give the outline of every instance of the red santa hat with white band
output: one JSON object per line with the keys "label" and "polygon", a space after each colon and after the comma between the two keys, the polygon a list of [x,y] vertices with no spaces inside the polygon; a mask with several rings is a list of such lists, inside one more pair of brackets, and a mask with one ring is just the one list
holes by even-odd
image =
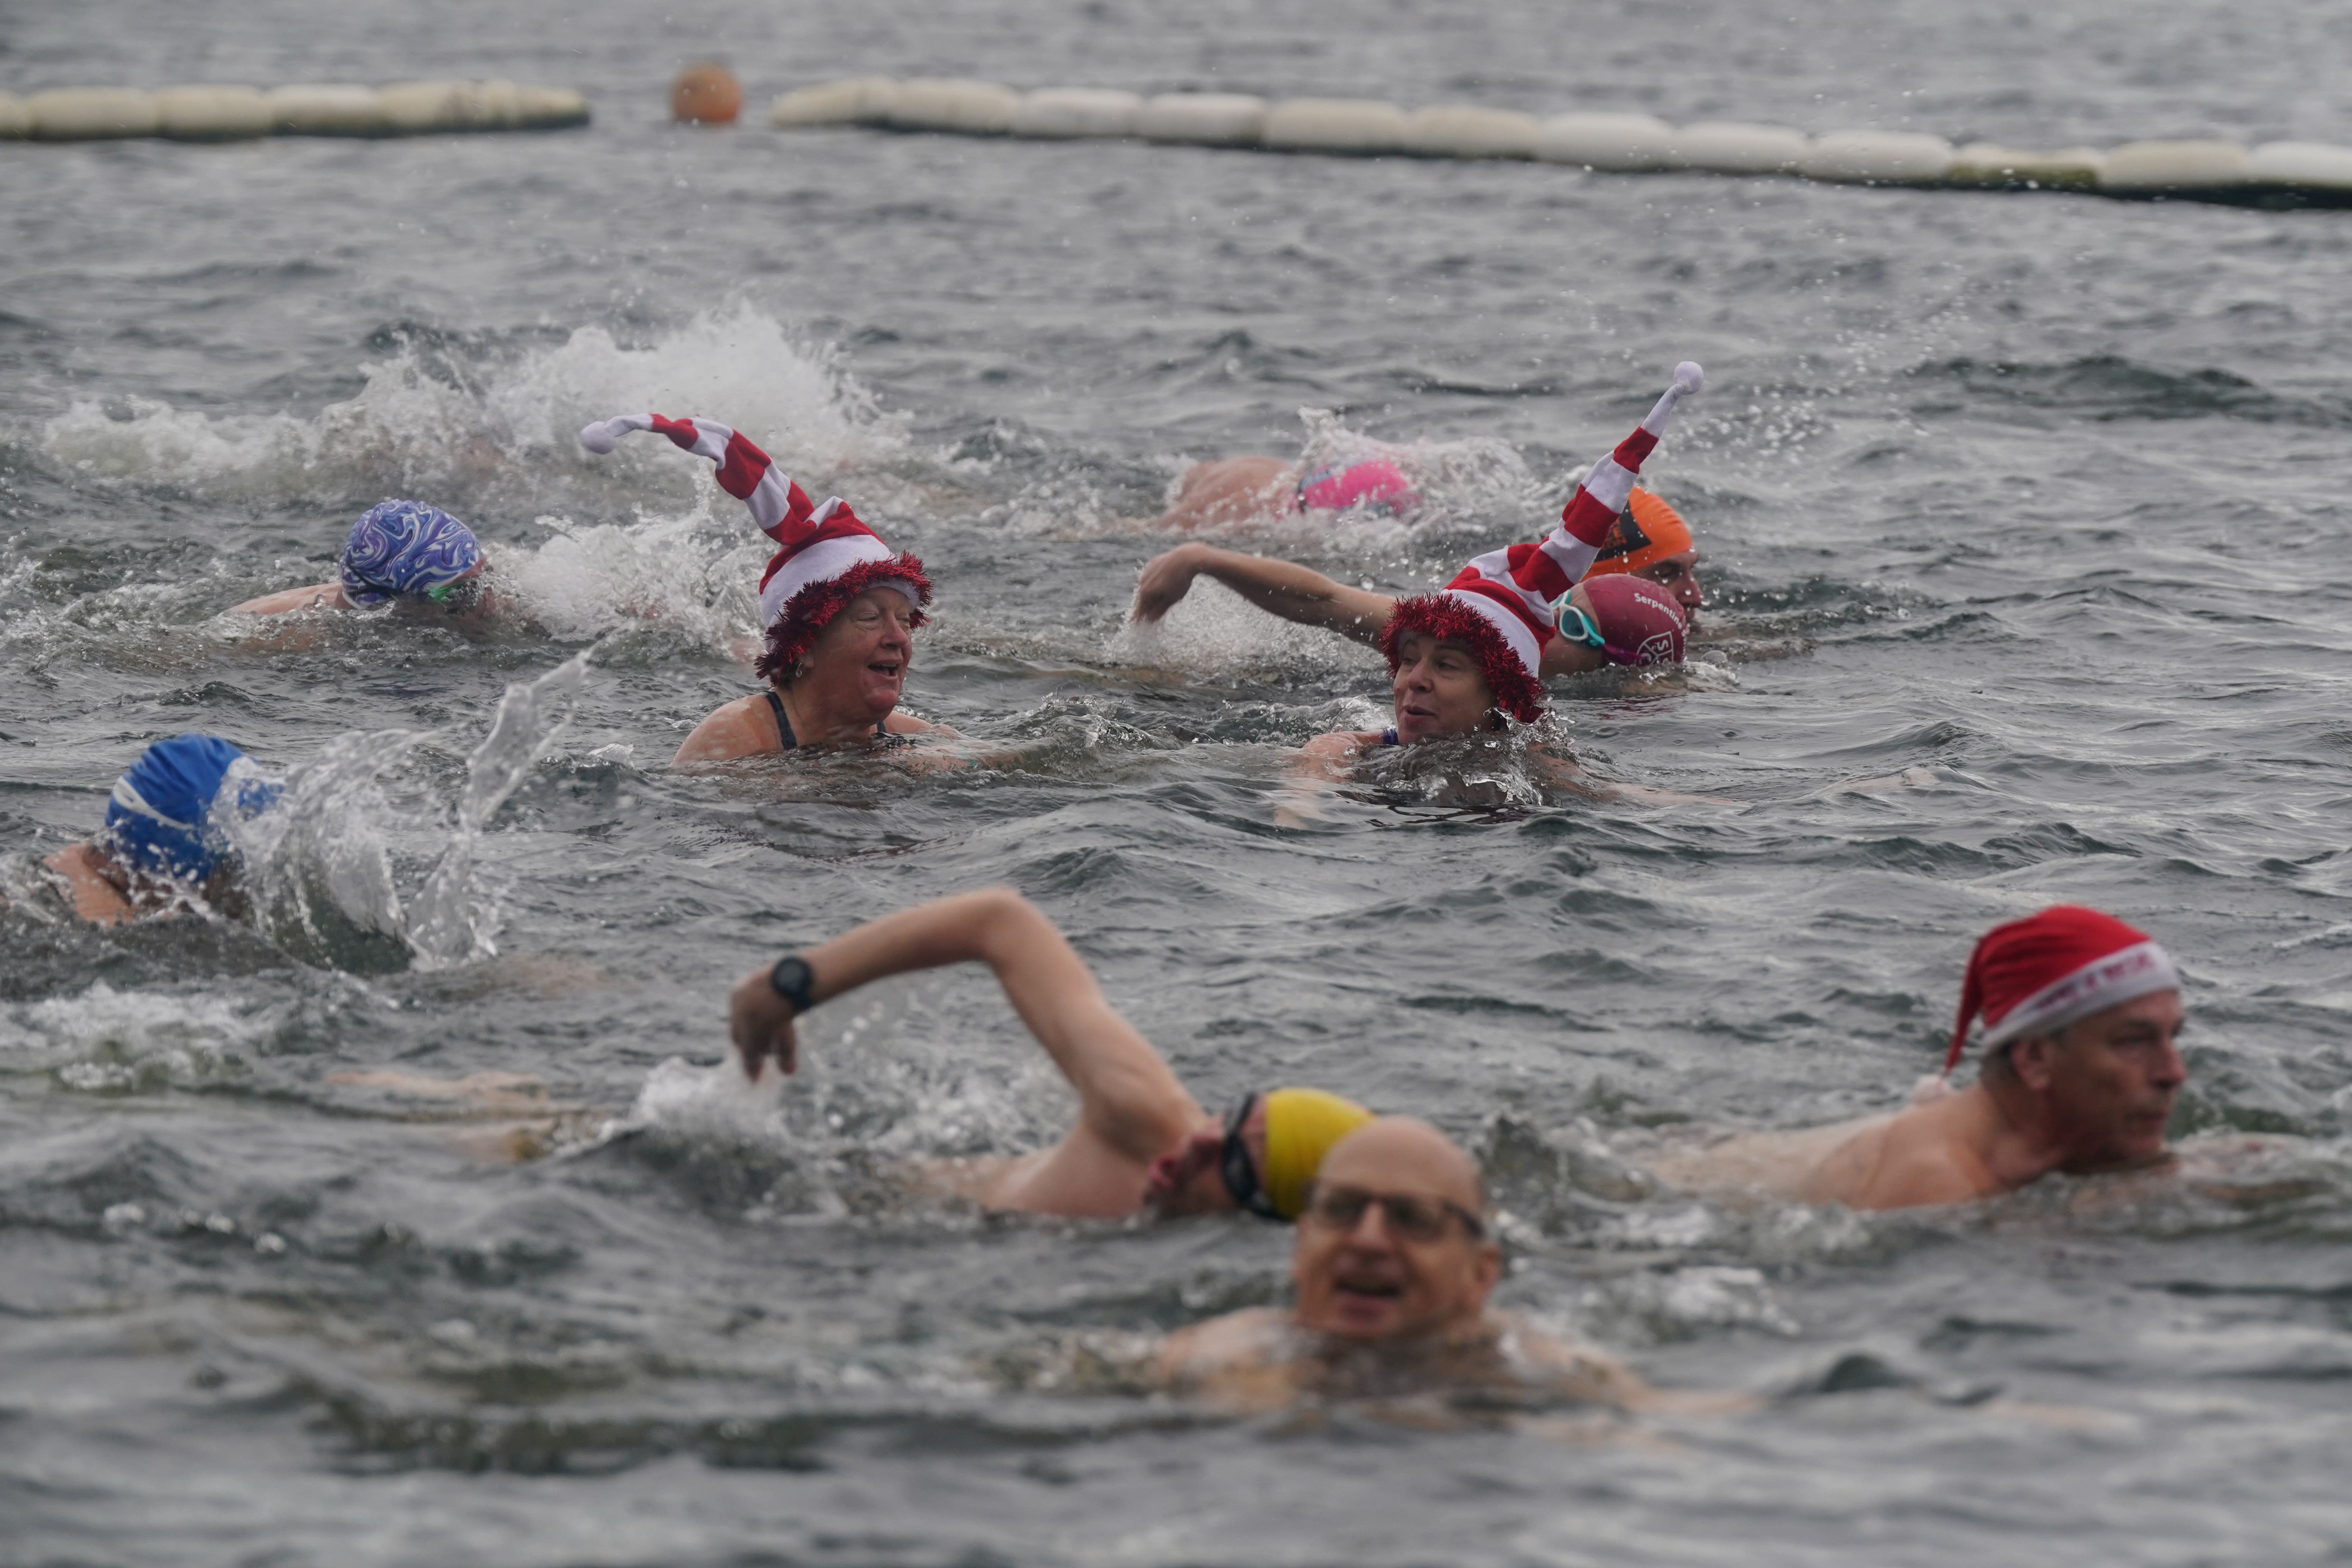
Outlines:
{"label": "red santa hat with white band", "polygon": [[756,525],[780,546],[759,582],[762,626],[770,633],[768,655],[761,662],[789,670],[839,611],[871,587],[895,588],[915,609],[915,625],[922,625],[933,589],[917,557],[892,551],[838,496],[814,506],[802,487],[776,469],[766,454],[740,433],[716,421],[645,414],[622,414],[583,426],[579,440],[591,453],[610,453],[623,434],[649,430],[716,464],[719,487],[745,502]]}
{"label": "red santa hat with white band", "polygon": [[2095,1013],[2180,985],[2179,975],[2162,945],[2119,920],[2087,907],[2062,905],[1992,928],[1976,945],[1964,980],[1956,1026],[1942,1072],[1948,1076],[1965,1051],[1971,1024],[1980,1013],[1985,1024],[1980,1044],[1990,1052],[2028,1035],[2052,1033]]}
{"label": "red santa hat with white band", "polygon": [[[1639,426],[1585,475],[1554,531],[1540,542],[1516,544],[1475,557],[1440,592],[1401,600],[1382,640],[1393,673],[1400,662],[1402,639],[1416,632],[1464,644],[1477,654],[1497,704],[1525,722],[1538,717],[1544,702],[1539,675],[1543,646],[1554,636],[1553,604],[1584,578],[1628,502],[1642,464],[1654,449],[1681,398],[1702,390],[1705,374],[1696,363],[1684,362],[1676,366],[1671,384]],[[1613,662],[1634,664],[1679,661],[1685,617],[1670,595],[1643,579],[1607,577],[1593,580],[1596,615]]]}

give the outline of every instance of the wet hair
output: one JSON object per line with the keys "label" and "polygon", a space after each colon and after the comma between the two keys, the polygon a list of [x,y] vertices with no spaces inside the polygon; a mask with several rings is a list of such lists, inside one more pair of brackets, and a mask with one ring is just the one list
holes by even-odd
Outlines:
{"label": "wet hair", "polygon": [[772,686],[786,689],[805,669],[806,657],[829,624],[866,591],[881,584],[912,584],[918,590],[912,628],[925,626],[931,584],[922,574],[919,562],[903,553],[893,560],[864,563],[835,578],[811,584],[792,596],[783,613],[766,627],[764,650],[754,664],[755,672]]}

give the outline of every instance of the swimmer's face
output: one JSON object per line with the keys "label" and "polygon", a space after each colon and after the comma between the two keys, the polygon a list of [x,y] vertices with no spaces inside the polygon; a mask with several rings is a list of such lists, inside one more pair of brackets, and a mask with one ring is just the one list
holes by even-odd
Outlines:
{"label": "swimmer's face", "polygon": [[[1463,1215],[1476,1216],[1483,1204],[1474,1167],[1457,1147],[1423,1123],[1385,1117],[1358,1129],[1336,1144],[1322,1161],[1308,1211],[1298,1222],[1292,1266],[1296,1321],[1308,1331],[1358,1342],[1393,1340],[1428,1333],[1477,1320],[1502,1270],[1499,1247],[1473,1230]],[[1435,1222],[1434,1234],[1412,1235],[1391,1215],[1389,1202],[1362,1202],[1368,1194],[1396,1200]],[[1332,1208],[1357,1211],[1350,1221],[1334,1221]]]}
{"label": "swimmer's face", "polygon": [[916,610],[905,595],[890,588],[876,587],[862,594],[827,625],[811,648],[807,659],[808,673],[793,682],[844,706],[862,706],[870,720],[880,721],[898,705],[911,657]]}
{"label": "swimmer's face", "polygon": [[1660,584],[1671,594],[1688,617],[1693,617],[1706,603],[1706,597],[1696,570],[1701,553],[1694,548],[1662,559],[1633,574]]}
{"label": "swimmer's face", "polygon": [[2167,990],[2095,1014],[2053,1036],[2023,1038],[2011,1047],[2012,1066],[2020,1079],[2042,1095],[2058,1133],[2071,1152],[2063,1168],[2074,1172],[2146,1163],[2165,1153],[2165,1127],[2188,1073],[2177,1045],[2184,1020],[2179,992]]}
{"label": "swimmer's face", "polygon": [[1392,679],[1395,725],[1400,742],[1409,743],[1436,736],[1466,734],[1487,727],[1495,701],[1475,655],[1462,645],[1415,632],[1402,640],[1398,668]]}
{"label": "swimmer's face", "polygon": [[[1162,1217],[1234,1211],[1236,1207],[1221,1173],[1225,1131],[1221,1121],[1211,1120],[1154,1161],[1147,1173],[1144,1205]],[[1265,1112],[1262,1097],[1240,1131],[1256,1168],[1262,1170],[1265,1157]]]}

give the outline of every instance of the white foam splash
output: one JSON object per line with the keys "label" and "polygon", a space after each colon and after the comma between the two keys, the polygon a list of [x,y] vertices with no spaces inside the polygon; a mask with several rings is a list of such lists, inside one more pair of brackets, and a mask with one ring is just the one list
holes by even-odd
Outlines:
{"label": "white foam splash", "polygon": [[[404,346],[386,359],[362,365],[363,390],[315,414],[217,415],[143,398],[78,401],[43,427],[44,451],[83,473],[210,494],[286,499],[331,497],[339,503],[373,488],[415,493],[454,510],[552,453],[575,468],[587,463],[572,435],[585,419],[643,409],[717,418],[744,430],[794,472],[824,473],[881,460],[904,447],[903,430],[846,372],[836,351],[800,343],[781,322],[744,303],[702,313],[646,347],[625,347],[601,326],[576,328],[563,344],[478,363],[452,350]],[[686,487],[677,474],[656,475],[649,457],[601,466],[599,473],[678,495]]]}
{"label": "white foam splash", "polygon": [[297,955],[341,967],[383,965],[385,955],[366,951],[389,942],[418,968],[439,968],[495,956],[504,888],[480,863],[479,847],[488,821],[562,735],[584,679],[590,655],[584,650],[535,680],[509,685],[490,730],[467,758],[467,783],[453,802],[416,766],[418,750],[434,737],[413,731],[353,732],[338,737],[286,779],[286,795],[275,808],[228,826],[229,837],[244,865],[243,883],[261,925]]}
{"label": "white foam splash", "polygon": [[698,1066],[680,1058],[666,1058],[649,1071],[624,1123],[654,1127],[692,1138],[729,1141],[776,1139],[782,1131],[778,1113],[783,1092],[783,1074],[771,1070],[756,1084],[748,1079],[732,1052],[717,1066]]}
{"label": "white foam splash", "polygon": [[276,1031],[277,1010],[211,996],[142,991],[121,993],[100,980],[80,994],[0,1010],[0,1057],[20,1058],[55,1071],[65,1087],[89,1092],[121,1092],[163,1083],[185,1084],[215,1077],[244,1049],[257,1046]]}
{"label": "white foam splash", "polygon": [[1380,655],[1329,632],[1292,623],[1259,609],[1220,583],[1205,575],[1196,577],[1187,594],[1157,623],[1127,622],[1106,640],[1103,652],[1111,661],[1132,666],[1225,673],[1278,668],[1286,671],[1328,670],[1360,665],[1370,673],[1379,670]]}

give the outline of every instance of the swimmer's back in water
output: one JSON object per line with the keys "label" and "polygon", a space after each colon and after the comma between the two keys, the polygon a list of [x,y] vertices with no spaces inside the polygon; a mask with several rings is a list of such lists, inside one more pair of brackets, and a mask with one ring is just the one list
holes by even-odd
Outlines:
{"label": "swimmer's back in water", "polygon": [[1688,1190],[1759,1195],[1874,1210],[1962,1203],[2015,1191],[2053,1172],[2078,1174],[2159,1167],[2170,1158],[2165,1127],[2188,1072],[2177,1045],[2184,1019],[2178,974],[2160,944],[2113,917],[2075,906],[2058,906],[1990,931],[1971,955],[1945,1075],[1959,1062],[1974,1019],[1983,1016],[1985,1057],[1977,1082],[1961,1090],[1931,1091],[1904,1110],[1828,1127],[1731,1136],[1710,1146],[1644,1162],[1656,1176]]}
{"label": "swimmer's back in water", "polygon": [[1194,463],[1180,477],[1175,501],[1153,521],[1156,527],[1184,530],[1318,512],[1364,511],[1393,516],[1410,513],[1420,502],[1409,479],[1394,461],[1375,456],[1309,468],[1302,463],[1265,457],[1241,457]]}

